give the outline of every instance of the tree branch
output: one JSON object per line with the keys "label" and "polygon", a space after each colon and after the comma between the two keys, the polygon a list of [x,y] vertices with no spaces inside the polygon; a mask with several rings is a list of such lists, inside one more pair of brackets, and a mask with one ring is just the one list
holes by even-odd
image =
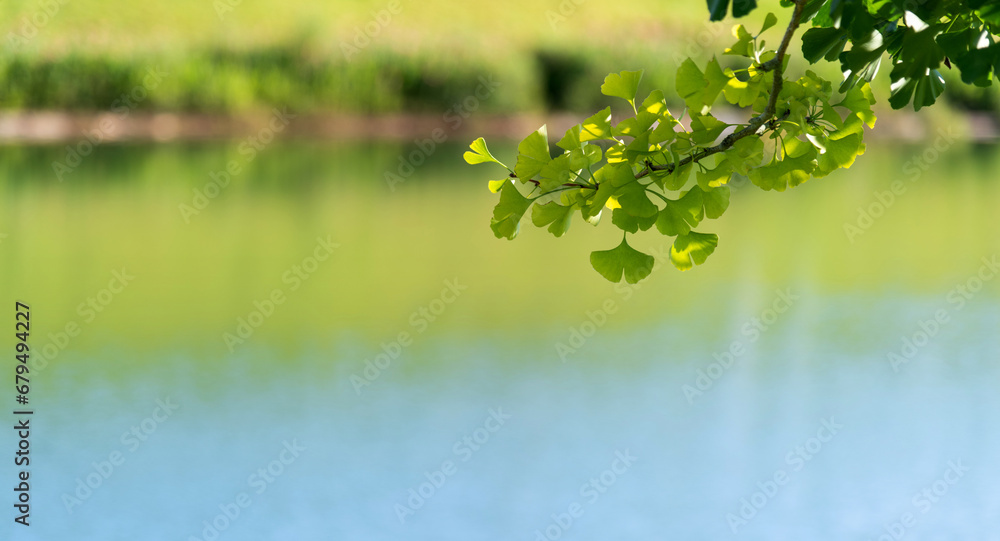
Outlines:
{"label": "tree branch", "polygon": [[806,0],[795,0],[795,5],[792,16],[781,43],[776,52],[775,57],[759,65],[757,70],[764,71],[773,71],[773,80],[771,92],[767,104],[761,114],[750,119],[746,127],[727,136],[717,145],[700,150],[675,163],[663,165],[650,164],[637,174],[635,178],[642,178],[655,171],[665,171],[668,175],[673,173],[676,169],[688,164],[696,162],[706,157],[729,149],[739,140],[758,133],[762,129],[774,129],[778,121],[783,120],[789,115],[790,111],[786,111],[779,116],[775,118],[775,109],[778,96],[782,88],[783,78],[783,61],[792,37],[799,25],[801,16]]}

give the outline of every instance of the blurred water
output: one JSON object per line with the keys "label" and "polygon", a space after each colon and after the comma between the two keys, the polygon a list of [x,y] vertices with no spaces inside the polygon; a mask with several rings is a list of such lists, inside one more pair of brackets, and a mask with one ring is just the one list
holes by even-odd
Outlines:
{"label": "blurred water", "polygon": [[[905,512],[914,516],[907,539],[994,538],[1000,473],[994,459],[1000,436],[996,421],[1000,309],[987,302],[966,307],[909,363],[894,372],[885,357],[898,343],[871,329],[887,321],[906,322],[938,307],[935,303],[883,301],[874,315],[857,317],[852,335],[826,333],[853,303],[820,295],[796,305],[754,343],[739,332],[732,337],[748,349],[705,393],[688,402],[683,391],[728,343],[682,344],[700,331],[672,322],[630,331],[602,332],[564,365],[551,346],[444,335],[406,352],[358,396],[349,381],[359,367],[329,373],[320,367],[330,356],[318,351],[273,372],[266,382],[236,373],[219,380],[209,396],[190,389],[179,359],[163,358],[147,376],[134,378],[127,390],[109,388],[100,372],[67,373],[51,383],[73,399],[46,401],[39,426],[36,539],[190,539],[243,491],[252,502],[224,532],[222,539],[535,539],[576,501],[581,510],[561,539],[727,537],[733,535],[727,517],[783,470],[788,483],[773,486],[761,509],[737,530],[742,538],[875,539]],[[61,498],[114,450],[123,452],[125,462],[69,515]],[[133,452],[119,437],[155,409],[155,396],[179,407]],[[967,467],[940,496],[914,497],[945,476],[951,464]],[[276,466],[286,442],[305,448],[288,465]],[[270,463],[274,480],[266,485],[250,477]],[[635,457],[635,464],[614,463],[618,451]],[[455,464],[452,476],[439,473],[445,460]],[[407,499],[423,488],[426,501]],[[423,362],[437,365],[432,371],[416,370]],[[854,341],[854,352],[843,352],[846,339]],[[582,488],[594,478],[598,488]]]}
{"label": "blurred water", "polygon": [[[990,218],[997,191],[969,174],[940,189],[928,178],[854,245],[840,229],[907,153],[859,167],[837,182],[811,183],[775,198],[736,193],[731,221],[718,225],[723,244],[706,266],[684,274],[661,268],[638,290],[615,289],[585,266],[586,250],[602,248],[603,237],[581,228],[558,242],[534,230],[511,244],[491,240],[487,226],[489,194],[442,155],[396,194],[379,185],[379,167],[393,159],[392,148],[368,149],[370,163],[345,161],[343,148],[323,159],[306,143],[267,163],[188,225],[179,220],[176,207],[227,152],[220,148],[131,149],[129,167],[108,154],[70,185],[22,180],[6,183],[2,274],[13,295],[33,302],[35,348],[54,342],[68,320],[84,327],[36,376],[33,397],[32,527],[18,539],[473,539],[744,538],[873,539],[897,533],[908,539],[995,539],[1000,516],[997,399],[1000,311],[993,281],[960,306],[949,293],[969,280],[1000,244]],[[283,270],[303,259],[328,230],[342,247],[295,292],[280,279]],[[75,309],[123,264],[137,279],[90,323]],[[289,297],[246,342],[230,351],[223,339],[275,287]],[[893,368],[890,355],[916,339],[940,309],[949,317],[910,358]],[[419,307],[433,308],[451,278],[467,287],[422,329]],[[411,339],[382,370],[365,367],[403,333]],[[736,344],[739,352],[728,369],[714,363]],[[63,215],[79,220],[75,228],[49,223]],[[787,204],[799,210],[792,219],[773,212]],[[314,177],[301,171],[303,156],[314,160]],[[571,328],[590,335],[578,349]],[[966,236],[943,248],[933,235],[954,238]],[[538,278],[540,268],[557,273],[559,280]],[[454,204],[454,214],[426,210]]]}

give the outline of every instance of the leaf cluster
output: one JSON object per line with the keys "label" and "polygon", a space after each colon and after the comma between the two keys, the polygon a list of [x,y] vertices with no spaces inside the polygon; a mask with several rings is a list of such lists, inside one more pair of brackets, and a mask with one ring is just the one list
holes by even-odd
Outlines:
{"label": "leaf cluster", "polygon": [[986,87],[1000,71],[1000,46],[995,38],[1000,31],[1000,2],[985,0],[811,0],[806,9],[807,14],[812,13],[812,27],[802,35],[802,55],[812,63],[822,60],[839,61],[844,77],[841,90],[873,80],[886,58],[891,84],[890,106],[899,110],[911,102],[916,111],[935,102],[945,88],[945,80],[940,71],[946,69],[956,69],[963,83]]}
{"label": "leaf cluster", "polygon": [[[491,163],[504,168],[505,176],[489,182],[490,190],[500,195],[490,225],[497,238],[515,239],[524,216],[530,212],[531,222],[558,237],[567,233],[576,215],[591,226],[607,220],[623,234],[617,247],[591,252],[591,265],[608,280],[635,283],[649,275],[654,259],[629,244],[627,235],[654,230],[673,239],[669,257],[673,265],[682,271],[704,263],[718,245],[718,235],[705,230],[709,220],[720,218],[730,205],[732,176],[745,175],[760,189],[781,191],[850,166],[864,150],[863,126],[874,127],[873,96],[866,81],[838,89],[811,71],[796,79],[784,79],[782,50],[767,49],[760,36],[778,21],[769,13],[764,26],[754,35],[741,24],[732,29],[736,42],[723,53],[736,58],[725,67],[714,57],[702,66],[687,58],[676,71],[675,90],[685,106],[678,116],[669,111],[663,91],[653,90],[638,100],[642,70],[609,74],[601,87],[602,94],[622,99],[622,110],[603,109],[567,130],[552,147],[545,125],[521,140],[512,168],[492,155],[482,137],[473,142],[464,157],[469,164]],[[721,102],[750,110],[755,116],[745,124],[730,124],[712,115],[712,108]]]}

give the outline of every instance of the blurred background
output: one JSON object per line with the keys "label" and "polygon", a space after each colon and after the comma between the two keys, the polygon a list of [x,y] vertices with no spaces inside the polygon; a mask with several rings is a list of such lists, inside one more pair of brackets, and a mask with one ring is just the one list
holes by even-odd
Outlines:
{"label": "blurred background", "polygon": [[[553,135],[612,102],[598,91],[607,72],[645,68],[639,95],[659,87],[672,97],[676,67],[687,55],[704,61],[730,43],[733,20],[709,24],[704,3],[636,1],[612,5],[582,0],[488,3],[382,1],[230,0],[141,3],[112,0],[13,0],[0,4],[0,274],[4,303],[25,302],[32,313],[32,526],[2,525],[3,539],[347,539],[356,540],[688,538],[999,539],[998,394],[1000,247],[996,91],[964,87],[953,76],[943,101],[919,113],[888,110],[885,73],[874,84],[879,121],[855,166],[783,193],[764,192],[734,176],[732,208],[706,230],[720,234],[720,247],[704,266],[680,274],[665,259],[671,240],[652,232],[629,241],[664,262],[638,286],[609,284],[589,266],[589,252],[615,246],[613,228],[578,223],[560,240],[526,223],[516,242],[497,241],[488,227],[495,196],[485,185],[498,172],[464,164],[461,152],[481,134],[499,159],[512,161],[518,140],[545,122]],[[781,21],[766,39],[777,41],[788,13],[774,2],[764,2],[744,23],[755,29],[771,9]],[[789,74],[811,69],[839,81],[836,65],[807,66],[795,40]],[[15,467],[4,460],[4,484],[15,484]],[[3,453],[15,452],[16,438],[5,435]]]}

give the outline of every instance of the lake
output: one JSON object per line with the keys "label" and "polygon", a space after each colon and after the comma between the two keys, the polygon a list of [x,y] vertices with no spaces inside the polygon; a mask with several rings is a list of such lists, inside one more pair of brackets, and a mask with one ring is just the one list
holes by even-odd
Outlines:
{"label": "lake", "polygon": [[[0,279],[8,303],[20,300],[32,308],[31,529],[4,525],[23,539],[248,539],[468,540],[517,539],[996,539],[998,531],[1000,411],[1000,280],[993,280],[1000,249],[996,148],[960,144],[896,146],[876,141],[852,168],[777,194],[735,180],[732,205],[724,217],[699,229],[720,234],[719,248],[704,265],[682,274],[665,262],[637,286],[608,283],[589,267],[589,251],[613,248],[619,239],[608,223],[595,228],[579,221],[559,240],[525,220],[516,241],[496,240],[488,226],[495,197],[485,186],[493,171],[461,162],[464,145],[442,146],[404,182],[389,187],[383,177],[411,147],[379,142],[339,143],[293,140],[276,142],[249,161],[235,142],[102,145],[59,181],[50,164],[65,157],[62,146],[8,146],[0,149]],[[671,241],[653,231],[629,241],[662,259]],[[5,459],[4,483],[15,484],[14,467]],[[500,159],[511,157],[514,145],[496,144]]]}

